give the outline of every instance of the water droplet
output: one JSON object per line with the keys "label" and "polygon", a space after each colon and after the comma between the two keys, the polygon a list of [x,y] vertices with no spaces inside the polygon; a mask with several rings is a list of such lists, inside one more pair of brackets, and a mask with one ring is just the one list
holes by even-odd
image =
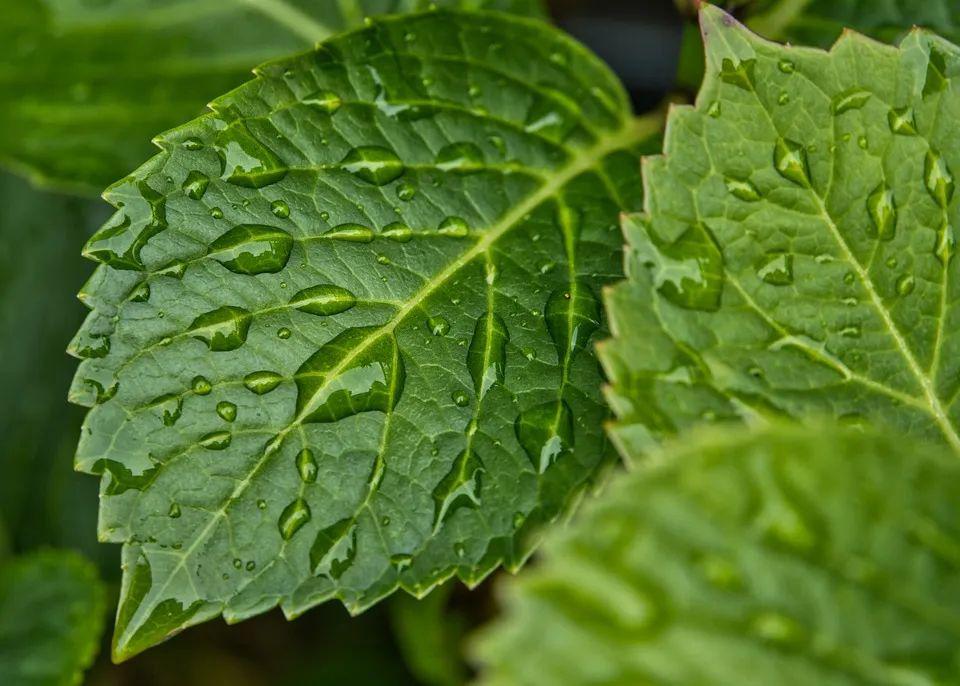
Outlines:
{"label": "water droplet", "polygon": [[857,142],[859,147],[865,151],[868,147],[868,140],[866,136],[859,136]]}
{"label": "water droplet", "polygon": [[896,134],[903,135],[916,135],[917,133],[913,110],[909,107],[891,109],[888,114],[888,123],[891,131]]}
{"label": "water droplet", "polygon": [[283,377],[278,373],[264,370],[251,373],[245,376],[243,381],[245,388],[258,395],[262,395],[270,392],[276,388],[283,381]]}
{"label": "water droplet", "polygon": [[455,405],[459,407],[466,407],[469,403],[469,397],[466,393],[461,390],[456,390],[451,394],[451,398]]}
{"label": "water droplet", "polygon": [[342,105],[342,100],[339,95],[329,90],[322,89],[312,93],[304,98],[302,102],[307,105],[317,108],[328,114],[332,114],[339,110]]}
{"label": "water droplet", "polygon": [[945,266],[949,264],[955,252],[955,241],[954,232],[952,226],[947,223],[943,224],[938,232],[935,254],[939,261]]}
{"label": "water droplet", "polygon": [[226,431],[217,431],[206,434],[199,441],[199,445],[209,450],[221,450],[225,449],[230,445],[232,438],[231,432]]}
{"label": "water droplet", "polygon": [[375,234],[371,228],[358,224],[348,223],[334,227],[322,235],[333,239],[347,242],[364,243],[369,243],[373,241]]}
{"label": "water droplet", "polygon": [[232,422],[236,419],[237,413],[237,407],[234,403],[227,401],[220,401],[216,407],[216,411],[219,417],[225,421]]}
{"label": "water droplet", "polygon": [[901,296],[906,296],[913,292],[916,283],[915,278],[912,274],[904,274],[897,279],[896,286],[896,291]]}
{"label": "water droplet", "polygon": [[941,91],[948,87],[949,82],[947,74],[946,54],[931,45],[925,83],[922,92],[924,97]]}
{"label": "water droplet", "polygon": [[408,202],[414,199],[417,194],[418,190],[412,183],[403,182],[397,186],[396,194],[401,201]]}
{"label": "water droplet", "polygon": [[285,201],[278,199],[271,202],[271,212],[277,217],[283,219],[288,218],[290,214],[290,210],[289,206]]}
{"label": "water droplet", "polygon": [[180,517],[182,515],[180,505],[176,503],[172,503],[168,511],[168,516],[175,519]]}
{"label": "water droplet", "polygon": [[525,130],[530,133],[536,133],[555,141],[565,141],[577,126],[578,122],[575,114],[581,111],[580,105],[566,93],[552,87],[541,84],[527,113],[524,125]]}
{"label": "water droplet", "polygon": [[399,243],[405,243],[410,241],[413,236],[412,230],[401,222],[395,222],[385,227],[381,235],[384,237]]}
{"label": "water droplet", "polygon": [[306,524],[311,518],[311,511],[307,502],[303,498],[298,498],[286,506],[282,512],[278,520],[278,527],[281,535],[284,540],[290,540],[296,532]]}
{"label": "water droplet", "polygon": [[222,219],[224,215],[222,209],[218,207],[211,208],[209,213],[212,218],[217,219]]}
{"label": "water droplet", "polygon": [[838,115],[853,110],[861,109],[868,102],[872,95],[869,91],[863,90],[855,89],[841,94],[835,97],[833,103],[832,107],[834,114]]}
{"label": "water droplet", "polygon": [[181,416],[183,403],[181,395],[170,393],[158,397],[151,401],[150,406],[157,407],[160,412],[161,420],[164,426],[173,426]]}
{"label": "water droplet", "polygon": [[942,208],[946,209],[953,196],[955,188],[954,178],[945,161],[937,151],[929,149],[925,158],[924,179],[927,190],[936,203]]}
{"label": "water droplet", "polygon": [[481,490],[481,476],[484,471],[483,465],[479,458],[471,451],[460,452],[451,469],[434,489],[432,493],[434,504],[434,524],[435,528],[448,519],[454,512],[462,507],[468,507],[473,508],[479,505]]}
{"label": "water droplet", "polygon": [[192,336],[206,343],[211,351],[230,351],[239,348],[246,341],[248,332],[252,319],[251,313],[243,308],[231,306],[225,306],[200,315],[193,321],[188,330]]}
{"label": "water droplet", "polygon": [[562,364],[568,364],[578,352],[584,349],[593,333],[599,328],[601,319],[601,308],[599,299],[585,280],[579,280],[567,289],[557,289],[550,294],[545,309],[545,318],[547,327],[557,349],[558,359]]}
{"label": "water droplet", "polygon": [[893,192],[884,182],[876,187],[867,200],[867,209],[874,229],[869,233],[883,240],[889,240],[894,237],[897,223],[897,209],[895,204]]}
{"label": "water droplet", "polygon": [[214,143],[223,162],[224,174],[227,181],[236,185],[253,188],[261,188],[276,182],[285,177],[288,170],[281,160],[273,151],[252,135],[242,121],[237,121],[227,128],[218,133]]}
{"label": "water droplet", "polygon": [[792,284],[794,279],[793,266],[793,255],[789,253],[778,252],[774,252],[767,255],[764,262],[757,272],[759,278],[772,285],[782,286]]}
{"label": "water droplet", "polygon": [[748,202],[755,202],[760,200],[761,196],[757,188],[751,182],[744,180],[740,180],[728,178],[726,181],[726,187],[730,193],[739,199]]}
{"label": "water droplet", "polygon": [[708,108],[707,112],[710,117],[714,118],[718,118],[721,116],[722,108],[720,101],[719,100],[713,102]]}
{"label": "water droplet", "polygon": [[794,73],[795,69],[795,63],[789,60],[784,59],[779,61],[778,65],[778,69],[783,73],[790,74]]}
{"label": "water droplet", "polygon": [[144,282],[137,286],[135,290],[131,294],[130,298],[132,302],[137,302],[139,303],[148,301],[151,293],[151,288],[149,283]]}
{"label": "water droplet", "polygon": [[405,171],[404,165],[394,152],[383,147],[375,146],[362,146],[350,151],[341,163],[345,170],[365,181],[378,186],[382,186],[399,178]]}
{"label": "water droplet", "polygon": [[392,409],[400,397],[405,379],[405,369],[396,340],[389,334],[383,334],[378,326],[347,329],[325,344],[300,367],[295,376],[298,393],[296,409],[303,422],[331,422],[363,412],[374,411],[386,412]]}
{"label": "water droplet", "polygon": [[197,395],[204,396],[209,394],[212,390],[212,385],[209,380],[202,376],[197,376],[192,381],[192,390]]}
{"label": "water droplet", "polygon": [[191,171],[185,179],[182,185],[182,189],[188,198],[195,200],[200,200],[204,195],[209,185],[209,178],[204,174],[198,171]]}
{"label": "water droplet", "polygon": [[196,151],[202,149],[204,146],[203,142],[199,139],[194,137],[190,137],[183,141],[182,145],[186,150],[191,151]]}
{"label": "water droplet", "polygon": [[278,272],[285,267],[290,255],[294,240],[290,234],[278,228],[263,225],[245,224],[232,228],[215,240],[210,246],[208,254],[232,272],[247,275]]}
{"label": "water droplet", "polygon": [[103,335],[90,335],[85,344],[77,343],[75,347],[75,354],[82,359],[102,358],[108,355],[111,347],[111,340],[109,336]]}
{"label": "water droplet", "polygon": [[318,472],[318,466],[313,451],[309,448],[304,448],[297,453],[296,460],[296,467],[301,480],[305,483],[315,483]]}
{"label": "water droplet", "polygon": [[351,518],[346,518],[327,527],[318,533],[311,547],[310,554],[310,562],[313,573],[335,579],[339,579],[353,563],[356,553],[356,528],[355,521]]}
{"label": "water droplet", "polygon": [[428,331],[429,331],[435,336],[444,336],[450,331],[450,322],[443,317],[438,315],[429,317],[426,322]]}
{"label": "water droplet", "polygon": [[438,228],[438,232],[442,235],[450,237],[459,238],[466,237],[469,233],[469,225],[462,217],[451,216],[442,221]]}
{"label": "water droplet", "polygon": [[437,167],[444,171],[454,171],[468,173],[480,171],[486,163],[481,149],[475,144],[468,142],[464,143],[456,143],[446,146],[439,151],[436,159]]}
{"label": "water droplet", "polygon": [[266,501],[262,499],[258,499],[256,503],[258,509],[262,510],[266,510],[267,505]]}
{"label": "water droplet", "polygon": [[506,345],[510,337],[504,320],[495,312],[486,312],[476,322],[474,333],[467,352],[467,365],[473,381],[477,397],[482,399],[493,384],[504,380],[506,361]]}
{"label": "water droplet", "polygon": [[651,230],[649,243],[637,245],[637,256],[650,270],[657,292],[671,303],[683,308],[715,312],[719,308],[723,289],[723,259],[709,230],[704,225],[695,225],[690,227],[678,238],[671,242],[661,239],[659,235]]}
{"label": "water droplet", "polygon": [[573,416],[570,408],[564,400],[539,405],[521,412],[515,423],[515,434],[538,474],[543,474],[560,456],[564,452],[572,449],[574,442]]}
{"label": "water droplet", "polygon": [[785,91],[779,95],[777,100],[778,104],[782,106],[788,104],[790,100],[790,94]]}
{"label": "water droplet", "polygon": [[135,185],[140,197],[129,199],[122,209],[118,210],[89,240],[84,250],[84,255],[120,270],[138,271],[145,269],[141,259],[141,251],[150,239],[165,230],[168,226],[166,216],[166,199],[164,195],[154,190],[144,180]]}
{"label": "water droplet", "polygon": [[252,571],[256,568],[256,564],[254,561],[250,560],[245,565],[246,572],[247,571]]}
{"label": "water droplet", "polygon": [[722,62],[720,73],[720,78],[724,82],[745,90],[751,90],[753,87],[754,72],[756,64],[756,59],[751,59],[735,62],[729,58],[724,58]]}
{"label": "water droplet", "polygon": [[356,305],[356,298],[354,294],[347,290],[338,286],[325,284],[311,287],[301,290],[290,299],[290,306],[307,313],[324,316],[338,314],[350,309]]}
{"label": "water droplet", "polygon": [[802,186],[810,186],[806,151],[802,145],[791,140],[780,138],[775,145],[774,156],[775,168],[784,178]]}

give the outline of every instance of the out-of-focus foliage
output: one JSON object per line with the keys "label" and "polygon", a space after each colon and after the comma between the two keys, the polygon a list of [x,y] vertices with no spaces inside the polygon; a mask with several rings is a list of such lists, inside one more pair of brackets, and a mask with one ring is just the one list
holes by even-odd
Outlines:
{"label": "out-of-focus foliage", "polygon": [[596,686],[676,685],[721,686],[929,686],[958,683],[957,643],[960,638],[960,580],[956,573],[960,528],[960,465],[955,454],[894,435],[878,435],[860,430],[783,424],[752,432],[742,427],[712,428],[669,448],[618,481],[587,508],[569,530],[559,531],[544,547],[544,559],[506,587],[505,616],[485,633],[476,651],[486,667],[481,683],[491,686]]}
{"label": "out-of-focus foliage", "polygon": [[95,656],[104,622],[104,590],[93,565],[73,552],[44,551],[0,562],[0,684],[7,686],[72,686],[81,682],[83,673]]}

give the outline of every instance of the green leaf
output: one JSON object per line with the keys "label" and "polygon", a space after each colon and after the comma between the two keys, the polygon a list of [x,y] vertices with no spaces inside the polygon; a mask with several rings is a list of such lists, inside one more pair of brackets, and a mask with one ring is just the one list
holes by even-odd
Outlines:
{"label": "green leaf", "polygon": [[0,74],[0,161],[29,175],[34,181],[77,192],[96,193],[151,155],[150,137],[199,114],[210,99],[244,83],[255,64],[311,46],[345,29],[361,25],[366,15],[421,10],[430,6],[493,9],[543,17],[540,0],[223,0],[121,0],[92,3],[85,0],[18,0],[5,7],[0,36],[7,50]]}
{"label": "green leaf", "polygon": [[885,41],[894,41],[915,26],[929,28],[954,41],[960,39],[957,21],[959,8],[954,0],[760,0],[748,6],[748,25],[762,35],[772,39],[828,48],[847,27]]}
{"label": "green leaf", "polygon": [[600,427],[606,415],[591,339],[602,334],[597,293],[621,272],[618,212],[640,203],[639,153],[656,145],[657,120],[633,120],[621,86],[607,68],[578,44],[542,22],[492,14],[436,12],[381,20],[303,55],[265,65],[257,80],[215,101],[213,113],[159,138],[163,152],[104,195],[119,211],[87,245],[87,254],[103,262],[80,297],[94,309],[73,345],[74,354],[89,350],[72,387],[73,400],[91,407],[77,454],[78,469],[103,475],[100,536],[124,544],[126,579],[116,633],[116,656],[126,658],[180,629],[221,613],[233,622],[280,605],[290,617],[334,596],[358,612],[399,586],[419,596],[453,574],[474,585],[501,562],[514,569],[525,560],[542,525],[563,513],[612,455]]}
{"label": "green leaf", "polygon": [[658,455],[656,462],[624,475],[568,529],[545,545],[543,562],[505,588],[506,616],[485,632],[475,651],[487,668],[481,684],[635,685],[763,686],[924,685],[955,683],[960,676],[955,650],[960,636],[960,585],[956,572],[960,557],[960,468],[954,456],[897,436],[821,426],[794,426],[783,424],[752,432],[737,427],[701,432]]}
{"label": "green leaf", "polygon": [[702,13],[709,69],[695,107],[678,107],[670,117],[663,156],[645,160],[646,214],[626,220],[628,282],[616,288],[607,301],[615,338],[604,348],[603,359],[613,384],[607,396],[621,421],[613,432],[627,454],[703,420],[751,419],[759,416],[824,414],[852,422],[868,421],[960,449],[960,366],[958,327],[960,282],[954,244],[958,208],[953,175],[960,167],[960,96],[952,81],[960,63],[957,47],[924,32],[914,32],[897,49],[849,33],[830,51],[785,47],[761,40],[714,7]]}
{"label": "green leaf", "polygon": [[93,566],[77,554],[64,551],[45,551],[14,559],[0,565],[0,683],[21,686],[70,686],[81,683],[83,671],[92,663],[98,649],[105,611],[104,590]]}

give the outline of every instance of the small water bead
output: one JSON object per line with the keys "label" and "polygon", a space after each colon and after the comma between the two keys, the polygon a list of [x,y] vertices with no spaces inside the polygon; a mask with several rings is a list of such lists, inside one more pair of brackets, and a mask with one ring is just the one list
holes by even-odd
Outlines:
{"label": "small water bead", "polygon": [[261,510],[265,510],[267,506],[267,505],[266,501],[262,499],[258,499],[256,503],[257,508]]}
{"label": "small water bead", "polygon": [[252,559],[245,564],[245,570],[249,572],[254,571],[256,567],[256,564]]}
{"label": "small water bead", "polygon": [[224,216],[224,214],[220,207],[212,207],[209,212],[210,216],[215,219],[222,219]]}
{"label": "small water bead", "polygon": [[227,401],[220,401],[216,407],[216,411],[219,417],[225,421],[232,422],[237,418],[237,407],[234,403]]}
{"label": "small water bead", "polygon": [[232,434],[227,431],[211,432],[203,436],[199,441],[199,445],[204,448],[217,451],[226,449],[230,445],[232,438]]}
{"label": "small water bead", "polygon": [[779,95],[777,100],[778,104],[782,106],[788,104],[790,100],[790,94],[785,91]]}
{"label": "small water bead", "polygon": [[182,190],[188,198],[195,200],[200,200],[206,192],[209,185],[209,178],[201,172],[197,171],[191,171],[185,179],[182,185]]}
{"label": "small water bead", "polygon": [[461,390],[457,390],[451,394],[451,398],[455,405],[459,407],[465,407],[469,404],[470,400],[468,395]]}
{"label": "small water bead", "polygon": [[429,331],[435,336],[444,336],[450,331],[450,322],[443,317],[438,315],[429,317],[426,322],[428,331]]}
{"label": "small water bead", "polygon": [[276,217],[284,219],[290,217],[290,209],[288,204],[285,201],[277,199],[271,203],[271,211]]}
{"label": "small water bead", "polygon": [[843,278],[843,282],[848,285],[853,285],[856,280],[856,276],[853,272],[849,271],[845,273]]}
{"label": "small water bead", "polygon": [[912,108],[905,107],[897,109],[891,109],[888,114],[888,122],[890,130],[895,134],[908,136],[917,135],[917,130]]}
{"label": "small water bead", "polygon": [[286,340],[290,338],[292,334],[290,329],[286,327],[282,327],[277,330],[277,337],[283,340]]}
{"label": "small water bead", "polygon": [[176,503],[172,503],[168,511],[168,516],[175,519],[181,517],[181,509],[180,505]]}
{"label": "small water bead", "polygon": [[329,212],[325,211],[321,211],[320,216],[321,220],[325,222],[329,220],[330,216]]}
{"label": "small water bead", "polygon": [[203,142],[199,139],[194,137],[190,137],[183,141],[182,145],[186,150],[193,151],[201,150],[204,146]]}
{"label": "small water bead", "polygon": [[384,515],[381,519],[380,522],[381,526],[386,527],[390,525],[391,520],[389,516]]}
{"label": "small water bead", "polygon": [[408,202],[414,199],[418,191],[417,187],[410,183],[406,182],[402,182],[397,187],[396,194],[401,201]]}
{"label": "small water bead", "polygon": [[859,147],[865,151],[868,147],[868,140],[866,136],[859,136],[857,142]]}
{"label": "small water bead", "polygon": [[805,187],[810,185],[806,150],[801,144],[788,139],[780,138],[775,145],[774,152],[774,165],[779,174],[788,180]]}
{"label": "small water bead", "polygon": [[377,254],[376,259],[377,263],[384,266],[388,266],[392,264],[392,262],[388,256],[381,254]]}
{"label": "small water bead", "polygon": [[242,567],[243,561],[239,558],[234,558],[232,562],[233,567],[239,571]]}
{"label": "small water bead", "polygon": [[367,182],[378,186],[382,186],[395,180],[404,174],[405,168],[399,157],[392,151],[380,146],[364,146],[352,149],[344,158],[341,163],[345,170],[357,177]]}
{"label": "small water bead", "polygon": [[887,258],[885,262],[886,266],[892,269],[897,267],[899,263],[897,258],[894,256],[892,256]]}
{"label": "small water bead", "polygon": [[278,528],[283,539],[288,540],[311,519],[311,511],[307,502],[303,498],[298,498],[286,506],[282,512],[278,520]]}
{"label": "small water bead", "polygon": [[312,93],[304,98],[302,102],[307,105],[314,107],[328,114],[332,114],[339,110],[342,105],[342,100],[339,95],[330,90],[322,89]]}
{"label": "small water bead", "polygon": [[196,376],[192,382],[192,390],[197,395],[204,396],[209,394],[212,390],[212,385],[209,380],[202,376]]}
{"label": "small water bead", "polygon": [[263,395],[272,391],[282,382],[283,378],[279,373],[264,370],[253,372],[245,376],[243,383],[245,388],[258,395]]}
{"label": "small water bead", "polygon": [[315,483],[318,472],[318,466],[313,451],[309,448],[304,448],[297,453],[295,463],[301,481],[305,483]]}
{"label": "small water bead", "polygon": [[787,74],[791,74],[795,72],[795,63],[789,60],[784,59],[779,61],[778,65],[778,69],[783,73]]}
{"label": "small water bead", "polygon": [[714,101],[708,108],[707,113],[710,117],[715,118],[719,118],[721,115],[722,109],[720,101]]}
{"label": "small water bead", "polygon": [[746,202],[755,202],[760,200],[761,196],[757,188],[751,182],[744,180],[740,180],[729,178],[726,181],[726,186],[729,192],[737,198]]}
{"label": "small water bead", "polygon": [[904,274],[897,279],[896,286],[896,290],[899,296],[906,296],[912,293],[915,288],[916,282],[915,277],[911,274]]}
{"label": "small water bead", "polygon": [[858,325],[852,325],[843,328],[839,331],[840,335],[845,338],[860,338],[862,334],[862,328]]}
{"label": "small water bead", "polygon": [[462,217],[451,216],[442,221],[438,228],[440,235],[457,238],[466,237],[469,233],[469,225]]}

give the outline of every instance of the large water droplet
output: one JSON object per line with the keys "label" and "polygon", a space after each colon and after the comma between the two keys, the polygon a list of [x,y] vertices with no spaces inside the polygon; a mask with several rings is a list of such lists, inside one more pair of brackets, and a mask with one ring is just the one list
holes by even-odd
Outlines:
{"label": "large water droplet", "polygon": [[434,504],[434,524],[435,528],[445,521],[458,509],[462,507],[475,507],[479,505],[481,489],[481,476],[484,471],[482,463],[472,451],[464,451],[459,454],[451,469],[434,489],[432,493]]}
{"label": "large water droplet", "polygon": [[216,411],[219,417],[225,421],[232,422],[236,419],[237,413],[237,407],[234,403],[227,401],[220,401],[216,407]]}
{"label": "large water droplet", "polygon": [[650,270],[657,291],[668,301],[683,308],[716,312],[720,305],[723,288],[723,257],[707,228],[701,225],[690,226],[679,238],[671,242],[665,241],[650,227],[648,243],[637,245],[637,256]]}
{"label": "large water droplet", "polygon": [[793,255],[789,253],[777,252],[773,252],[765,256],[765,260],[758,270],[757,274],[764,281],[772,285],[782,286],[792,284],[794,279],[793,266]]}
{"label": "large water droplet", "polygon": [[232,438],[231,432],[226,431],[217,431],[206,434],[200,439],[199,444],[203,447],[209,450],[224,450],[230,445]]}
{"label": "large water droplet", "polygon": [[282,161],[273,151],[252,135],[243,122],[238,121],[217,134],[214,144],[223,162],[224,176],[228,182],[244,187],[261,188],[281,180],[287,173],[287,168]]}
{"label": "large water droplet", "polygon": [[339,95],[330,90],[322,89],[312,93],[304,98],[302,102],[307,105],[317,108],[326,113],[332,114],[339,110],[342,105],[342,100]]}
{"label": "large water droplet", "polygon": [[756,186],[749,181],[728,178],[726,181],[726,187],[730,193],[739,199],[748,202],[755,202],[760,200],[761,196]]}
{"label": "large water droplet", "polygon": [[296,460],[296,467],[301,480],[305,483],[315,483],[318,471],[317,463],[313,451],[309,448],[304,448],[297,453]]}
{"label": "large water droplet", "polygon": [[144,180],[136,185],[141,197],[128,200],[123,208],[115,213],[105,225],[90,238],[84,250],[84,255],[99,261],[119,270],[142,270],[144,266],[141,260],[141,251],[150,239],[167,228],[165,196],[151,188]]}
{"label": "large water droplet", "polygon": [[348,223],[336,226],[323,234],[325,236],[333,239],[347,242],[362,243],[369,243],[373,241],[375,234],[371,228],[358,224]]}
{"label": "large water droplet", "polygon": [[473,143],[466,142],[451,144],[443,148],[438,152],[436,160],[438,168],[444,171],[455,171],[463,173],[477,172],[483,169],[485,162],[482,150]]}
{"label": "large water droplet", "polygon": [[193,391],[196,395],[204,396],[209,394],[212,390],[212,385],[209,380],[202,376],[197,376],[192,380],[191,387]]}
{"label": "large water droplet", "polygon": [[901,135],[916,135],[917,131],[912,108],[906,107],[891,109],[888,114],[888,123],[890,128],[893,133]]}
{"label": "large water droplet", "polygon": [[283,539],[290,540],[298,530],[304,526],[311,518],[311,511],[307,502],[303,498],[298,498],[286,506],[282,512],[278,520],[278,528]]}
{"label": "large water droplet", "polygon": [[157,397],[149,404],[159,409],[162,423],[166,426],[173,426],[181,416],[182,412],[183,401],[181,395],[170,393]]}
{"label": "large water droplet", "polygon": [[786,139],[780,138],[775,145],[774,156],[775,168],[781,176],[797,184],[805,187],[810,185],[806,151],[800,143]]}
{"label": "large water droplet", "polygon": [[949,82],[947,74],[947,61],[946,54],[936,48],[931,46],[925,81],[922,93],[924,97],[943,91],[948,86]]}
{"label": "large water droplet", "polygon": [[204,196],[209,184],[209,178],[201,172],[197,171],[191,171],[185,179],[182,185],[182,189],[186,196],[194,200],[200,200]]}
{"label": "large water droplet", "polygon": [[252,275],[264,273],[276,273],[284,268],[289,258],[294,241],[290,234],[278,228],[260,225],[246,224],[234,227],[215,240],[211,245],[208,254],[229,270],[239,274]]}
{"label": "large water droplet", "polygon": [[200,315],[193,322],[188,331],[192,336],[205,342],[212,351],[228,351],[237,349],[245,342],[252,319],[251,313],[243,308],[232,306],[225,306]]}
{"label": "large water droplet", "polygon": [[356,554],[356,524],[353,518],[345,518],[325,528],[318,533],[311,547],[310,554],[311,569],[315,575],[325,576],[334,579],[339,579],[352,564]]}
{"label": "large water droplet", "polygon": [[559,400],[530,408],[522,412],[515,422],[515,432],[518,440],[538,473],[542,474],[566,451],[571,450],[574,444],[574,435],[572,411],[565,401]]}
{"label": "large water droplet", "polygon": [[253,372],[245,376],[243,381],[245,388],[258,395],[262,395],[270,392],[279,386],[283,379],[281,375],[275,372],[265,370]]}
{"label": "large water droplet", "polygon": [[442,235],[450,237],[459,238],[466,237],[469,233],[469,224],[461,217],[452,216],[444,219],[440,224],[437,231]]}
{"label": "large water droplet", "polygon": [[365,146],[352,149],[341,162],[342,166],[349,172],[369,183],[381,186],[391,182],[403,175],[405,168],[399,157],[392,151],[380,146]]}
{"label": "large water droplet", "polygon": [[955,188],[954,178],[951,171],[939,152],[931,149],[927,152],[925,159],[924,176],[925,186],[933,199],[942,208],[946,208],[953,196]]}
{"label": "large water droplet", "polygon": [[545,309],[546,325],[557,349],[558,359],[562,364],[584,349],[593,333],[599,328],[601,320],[601,310],[600,303],[596,295],[585,280],[579,280],[570,287],[553,291],[549,297]]}
{"label": "large water droplet", "polygon": [[893,191],[886,184],[882,183],[876,187],[867,200],[867,208],[874,230],[872,234],[883,240],[889,240],[894,237],[897,223],[897,209],[895,204]]}
{"label": "large water droplet", "polygon": [[868,91],[864,90],[855,89],[841,94],[835,97],[832,106],[834,114],[838,115],[848,111],[862,108],[869,100],[872,94]]}
{"label": "large water droplet", "polygon": [[467,365],[472,378],[477,396],[482,399],[493,383],[503,383],[506,363],[506,345],[509,340],[509,333],[503,319],[496,312],[486,312],[477,321],[467,354]]}
{"label": "large water droplet", "polygon": [[401,394],[405,378],[405,369],[396,341],[392,335],[381,333],[378,327],[365,327],[346,330],[324,345],[301,366],[295,376],[298,393],[296,410],[305,423],[318,422],[331,422],[363,412],[374,411],[388,412],[393,409]]}
{"label": "large water droplet", "polygon": [[724,58],[721,65],[720,76],[721,80],[744,90],[752,90],[756,60],[751,59],[735,62],[729,58]]}
{"label": "large water droplet", "polygon": [[301,290],[292,297],[289,304],[301,311],[316,315],[327,316],[341,313],[350,309],[356,305],[356,296],[351,292],[338,286],[326,284],[322,284]]}

